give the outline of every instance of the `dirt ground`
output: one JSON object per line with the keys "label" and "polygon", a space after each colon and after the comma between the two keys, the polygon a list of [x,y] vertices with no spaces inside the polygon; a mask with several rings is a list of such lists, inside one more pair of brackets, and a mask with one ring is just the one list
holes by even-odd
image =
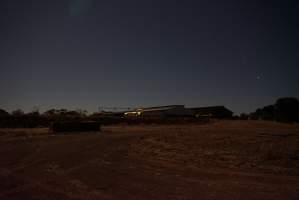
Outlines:
{"label": "dirt ground", "polygon": [[80,133],[64,135],[54,135],[46,129],[0,129],[0,199],[39,199],[47,200],[90,199],[175,199],[185,200],[190,199],[276,199],[299,199],[299,125],[292,125],[258,121],[220,121],[201,125],[123,125],[103,127],[103,133]]}

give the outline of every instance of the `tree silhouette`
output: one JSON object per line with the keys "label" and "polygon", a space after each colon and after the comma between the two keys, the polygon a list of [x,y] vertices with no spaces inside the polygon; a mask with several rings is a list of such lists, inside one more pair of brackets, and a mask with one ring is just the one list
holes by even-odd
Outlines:
{"label": "tree silhouette", "polygon": [[14,116],[23,116],[24,115],[24,111],[20,109],[19,109],[12,111],[11,115],[12,114]]}
{"label": "tree silhouette", "polygon": [[2,109],[0,109],[0,117],[5,117],[10,115],[6,110]]}
{"label": "tree silhouette", "polygon": [[276,101],[274,110],[275,116],[276,121],[283,122],[299,122],[299,103],[298,99],[291,97],[287,97],[285,98],[281,98]]}

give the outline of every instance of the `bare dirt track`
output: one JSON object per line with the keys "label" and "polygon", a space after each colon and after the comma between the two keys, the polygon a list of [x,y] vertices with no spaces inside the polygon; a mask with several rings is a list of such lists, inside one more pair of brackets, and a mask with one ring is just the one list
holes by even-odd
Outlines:
{"label": "bare dirt track", "polygon": [[203,125],[124,125],[103,127],[103,134],[84,133],[68,135],[53,135],[46,129],[0,129],[0,199],[58,199],[185,199],[299,199],[299,125],[289,125],[269,122],[249,121],[221,121]]}

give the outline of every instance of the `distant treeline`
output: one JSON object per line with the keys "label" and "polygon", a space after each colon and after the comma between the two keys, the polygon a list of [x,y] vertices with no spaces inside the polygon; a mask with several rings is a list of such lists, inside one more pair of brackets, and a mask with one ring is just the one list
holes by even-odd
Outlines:
{"label": "distant treeline", "polygon": [[42,127],[46,127],[51,126],[52,122],[59,121],[71,121],[82,120],[82,119],[87,117],[86,112],[87,111],[69,111],[65,109],[52,109],[40,114],[39,111],[34,111],[29,113],[25,113],[21,110],[20,109],[16,110],[9,114],[6,110],[0,109],[0,127],[5,128],[27,128]]}
{"label": "distant treeline", "polygon": [[261,120],[268,120],[288,123],[299,122],[299,100],[293,97],[284,97],[286,98],[281,98],[276,101],[273,105],[268,105],[261,108],[258,108],[256,111],[249,114],[242,114],[238,117],[242,119]]}
{"label": "distant treeline", "polygon": [[186,117],[178,117],[156,118],[149,118],[145,117],[139,118],[129,118],[125,117],[120,113],[107,112],[95,113],[88,115],[86,111],[82,110],[73,111],[69,111],[65,109],[52,109],[45,112],[41,114],[37,111],[26,113],[19,109],[14,111],[10,113],[0,108],[0,128],[26,128],[45,127],[49,127],[55,122],[62,122],[91,121],[98,122],[104,125],[113,124],[118,124],[122,123],[127,124],[165,124],[188,123],[206,123],[209,119]]}

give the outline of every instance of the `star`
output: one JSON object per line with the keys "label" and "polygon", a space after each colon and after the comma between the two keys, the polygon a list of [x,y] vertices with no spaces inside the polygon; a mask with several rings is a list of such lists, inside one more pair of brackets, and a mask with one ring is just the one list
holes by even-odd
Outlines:
{"label": "star", "polygon": [[92,5],[93,1],[94,0],[73,0],[70,2],[69,9],[69,14],[72,16],[80,16],[86,14],[90,9]]}

